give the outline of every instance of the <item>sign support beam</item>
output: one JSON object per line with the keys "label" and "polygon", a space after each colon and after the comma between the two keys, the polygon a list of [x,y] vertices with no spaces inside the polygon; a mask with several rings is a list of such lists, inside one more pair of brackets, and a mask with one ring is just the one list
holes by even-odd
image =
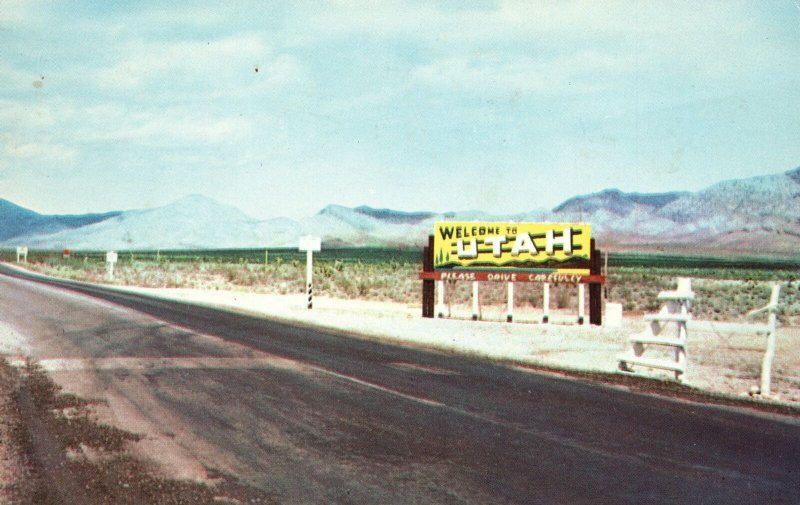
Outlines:
{"label": "sign support beam", "polygon": [[[425,318],[434,318],[435,283],[434,279],[429,279],[423,278],[422,285],[422,316]],[[427,246],[423,249],[423,274],[434,275],[434,246],[434,237],[430,234]]]}

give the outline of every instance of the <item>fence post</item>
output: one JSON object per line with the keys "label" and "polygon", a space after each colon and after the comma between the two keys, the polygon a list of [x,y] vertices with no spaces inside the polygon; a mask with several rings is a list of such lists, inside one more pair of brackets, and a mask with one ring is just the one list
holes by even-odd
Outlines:
{"label": "fence post", "polygon": [[767,327],[767,344],[764,357],[762,361],[760,387],[760,394],[766,396],[771,396],[771,370],[774,358],[776,345],[777,317],[778,303],[781,285],[776,283],[772,288],[770,300],[768,307],[769,313]]}

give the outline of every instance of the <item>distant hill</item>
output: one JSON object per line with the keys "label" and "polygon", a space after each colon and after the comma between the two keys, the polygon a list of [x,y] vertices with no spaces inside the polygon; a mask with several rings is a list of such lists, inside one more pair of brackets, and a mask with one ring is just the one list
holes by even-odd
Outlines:
{"label": "distant hill", "polygon": [[42,215],[19,206],[5,199],[0,199],[0,243],[19,236],[42,235],[55,233],[65,229],[74,229],[112,218],[122,213],[118,211],[101,214],[67,215]]}
{"label": "distant hill", "polygon": [[78,250],[113,249],[125,250],[132,249],[180,248],[231,247],[247,246],[258,243],[261,239],[256,220],[250,218],[234,207],[226,206],[200,195],[191,195],[165,206],[151,209],[122,211],[104,220],[90,223],[78,228],[63,229],[54,233],[32,233],[16,237],[4,243],[11,245],[24,244],[34,248],[58,248],[67,247]]}
{"label": "distant hill", "polygon": [[478,210],[442,213],[426,212],[407,212],[361,206],[353,208],[330,204],[315,215],[299,220],[283,218],[256,221],[236,208],[199,195],[192,195],[158,208],[72,216],[45,216],[0,199],[0,246],[27,245],[34,248],[111,249],[125,250],[173,248],[295,247],[300,236],[310,234],[320,236],[328,245],[418,247],[425,243],[436,221],[451,220],[586,222],[592,224],[593,232],[603,247],[633,248],[681,246],[701,250],[736,251],[749,254],[777,252],[796,254],[800,247],[800,167],[784,173],[720,182],[698,192],[626,193],[615,188],[571,198],[551,210],[535,209],[520,214],[500,216]]}
{"label": "distant hill", "polygon": [[584,212],[591,213],[603,209],[618,214],[627,214],[639,206],[652,210],[657,210],[674,201],[691,193],[687,192],[679,192],[644,194],[640,193],[625,193],[617,189],[608,189],[600,192],[571,198],[553,209],[553,213],[567,213]]}
{"label": "distant hill", "polygon": [[[576,198],[575,202],[584,201],[582,214],[584,221],[592,223],[597,235],[610,245],[627,246],[646,244],[671,244],[692,245],[700,249],[715,249],[746,252],[752,254],[773,252],[796,253],[800,247],[800,167],[785,173],[719,182],[703,190],[693,193],[672,193],[645,195],[620,193],[610,198],[608,191]],[[578,214],[574,204],[569,209],[554,213],[559,218],[576,218]],[[603,204],[597,205],[598,200],[608,200]]]}
{"label": "distant hill", "polygon": [[388,209],[376,209],[365,206],[360,206],[353,209],[356,213],[366,215],[385,222],[396,224],[417,224],[423,221],[436,217],[436,214],[431,212],[405,212]]}

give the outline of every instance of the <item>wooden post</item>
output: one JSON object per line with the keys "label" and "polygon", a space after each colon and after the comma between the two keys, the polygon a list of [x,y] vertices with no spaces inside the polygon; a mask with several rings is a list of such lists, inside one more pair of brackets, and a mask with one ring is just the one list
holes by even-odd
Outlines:
{"label": "wooden post", "polygon": [[480,313],[479,304],[479,281],[473,281],[472,286],[472,307],[473,305],[472,314],[472,319],[476,321],[479,319],[479,311]]}
{"label": "wooden post", "polygon": [[507,322],[511,323],[513,320],[514,293],[514,282],[508,282],[508,295],[507,318]]}
{"label": "wooden post", "polygon": [[[422,280],[422,316],[425,318],[434,318],[434,313],[435,285],[435,280]],[[429,235],[428,245],[423,249],[423,272],[434,272],[434,260],[433,235]]]}
{"label": "wooden post", "polygon": [[769,307],[767,341],[766,350],[762,362],[760,384],[760,394],[764,396],[771,396],[771,370],[774,358],[776,345],[777,315],[776,315],[781,285],[777,284],[772,287],[770,302],[767,307]]}
{"label": "wooden post", "polygon": [[771,396],[771,369],[774,358],[776,345],[776,313],[770,312],[768,319],[768,325],[770,329],[767,335],[767,344],[765,354],[762,361],[760,384],[760,393],[764,396]]}
{"label": "wooden post", "polygon": [[[598,283],[591,283],[589,286],[589,321],[591,325],[602,326],[602,284]],[[596,248],[595,238],[593,238],[590,245],[591,249],[590,274],[595,275],[601,275],[601,254]]]}
{"label": "wooden post", "polygon": [[549,317],[550,295],[550,283],[543,283],[543,314],[542,323],[549,323]]}
{"label": "wooden post", "polygon": [[441,280],[436,281],[437,299],[437,305],[436,309],[437,313],[437,317],[444,318],[444,311],[445,289],[445,281]]}
{"label": "wooden post", "polygon": [[607,300],[609,299],[610,285],[608,274],[608,258],[609,254],[608,251],[608,247],[604,252],[604,267],[602,271],[603,274],[606,275],[606,279],[603,291],[604,293],[604,299]]}

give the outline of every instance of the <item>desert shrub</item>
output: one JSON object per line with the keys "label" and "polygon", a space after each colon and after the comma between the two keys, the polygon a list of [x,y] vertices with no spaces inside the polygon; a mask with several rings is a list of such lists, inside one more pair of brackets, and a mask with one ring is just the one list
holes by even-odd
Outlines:
{"label": "desert shrub", "polygon": [[556,307],[560,309],[565,309],[570,307],[572,297],[570,292],[571,290],[571,286],[556,286],[555,292]]}
{"label": "desert shrub", "polygon": [[[692,310],[697,319],[744,321],[745,313],[768,304],[771,281],[788,281],[782,290],[779,317],[783,324],[800,324],[800,285],[795,271],[727,269],[616,267],[609,274],[611,301],[622,303],[625,311],[657,311],[661,305],[657,298],[659,291],[674,289],[677,276],[693,276],[692,286],[697,298]],[[212,255],[204,256],[190,255],[179,261],[166,261],[163,252],[160,262],[139,253],[133,259],[126,253],[115,268],[115,284],[155,287],[244,290],[268,293],[299,293],[305,291],[305,261],[290,256],[270,255],[270,261],[266,264],[238,255],[228,262]],[[419,263],[411,261],[348,261],[337,259],[314,261],[315,293],[334,297],[384,300],[405,303],[419,303],[421,298],[420,282],[418,278]],[[27,268],[55,276],[101,283],[106,283],[103,255],[91,253],[64,260],[60,254],[32,254]],[[542,304],[542,284],[519,283],[515,289],[517,303],[526,303],[539,308]],[[446,304],[468,304],[472,295],[470,282],[446,282]],[[481,286],[481,303],[485,305],[506,303],[505,283],[483,282]],[[574,286],[555,286],[551,288],[552,304],[564,309],[574,306]]]}

